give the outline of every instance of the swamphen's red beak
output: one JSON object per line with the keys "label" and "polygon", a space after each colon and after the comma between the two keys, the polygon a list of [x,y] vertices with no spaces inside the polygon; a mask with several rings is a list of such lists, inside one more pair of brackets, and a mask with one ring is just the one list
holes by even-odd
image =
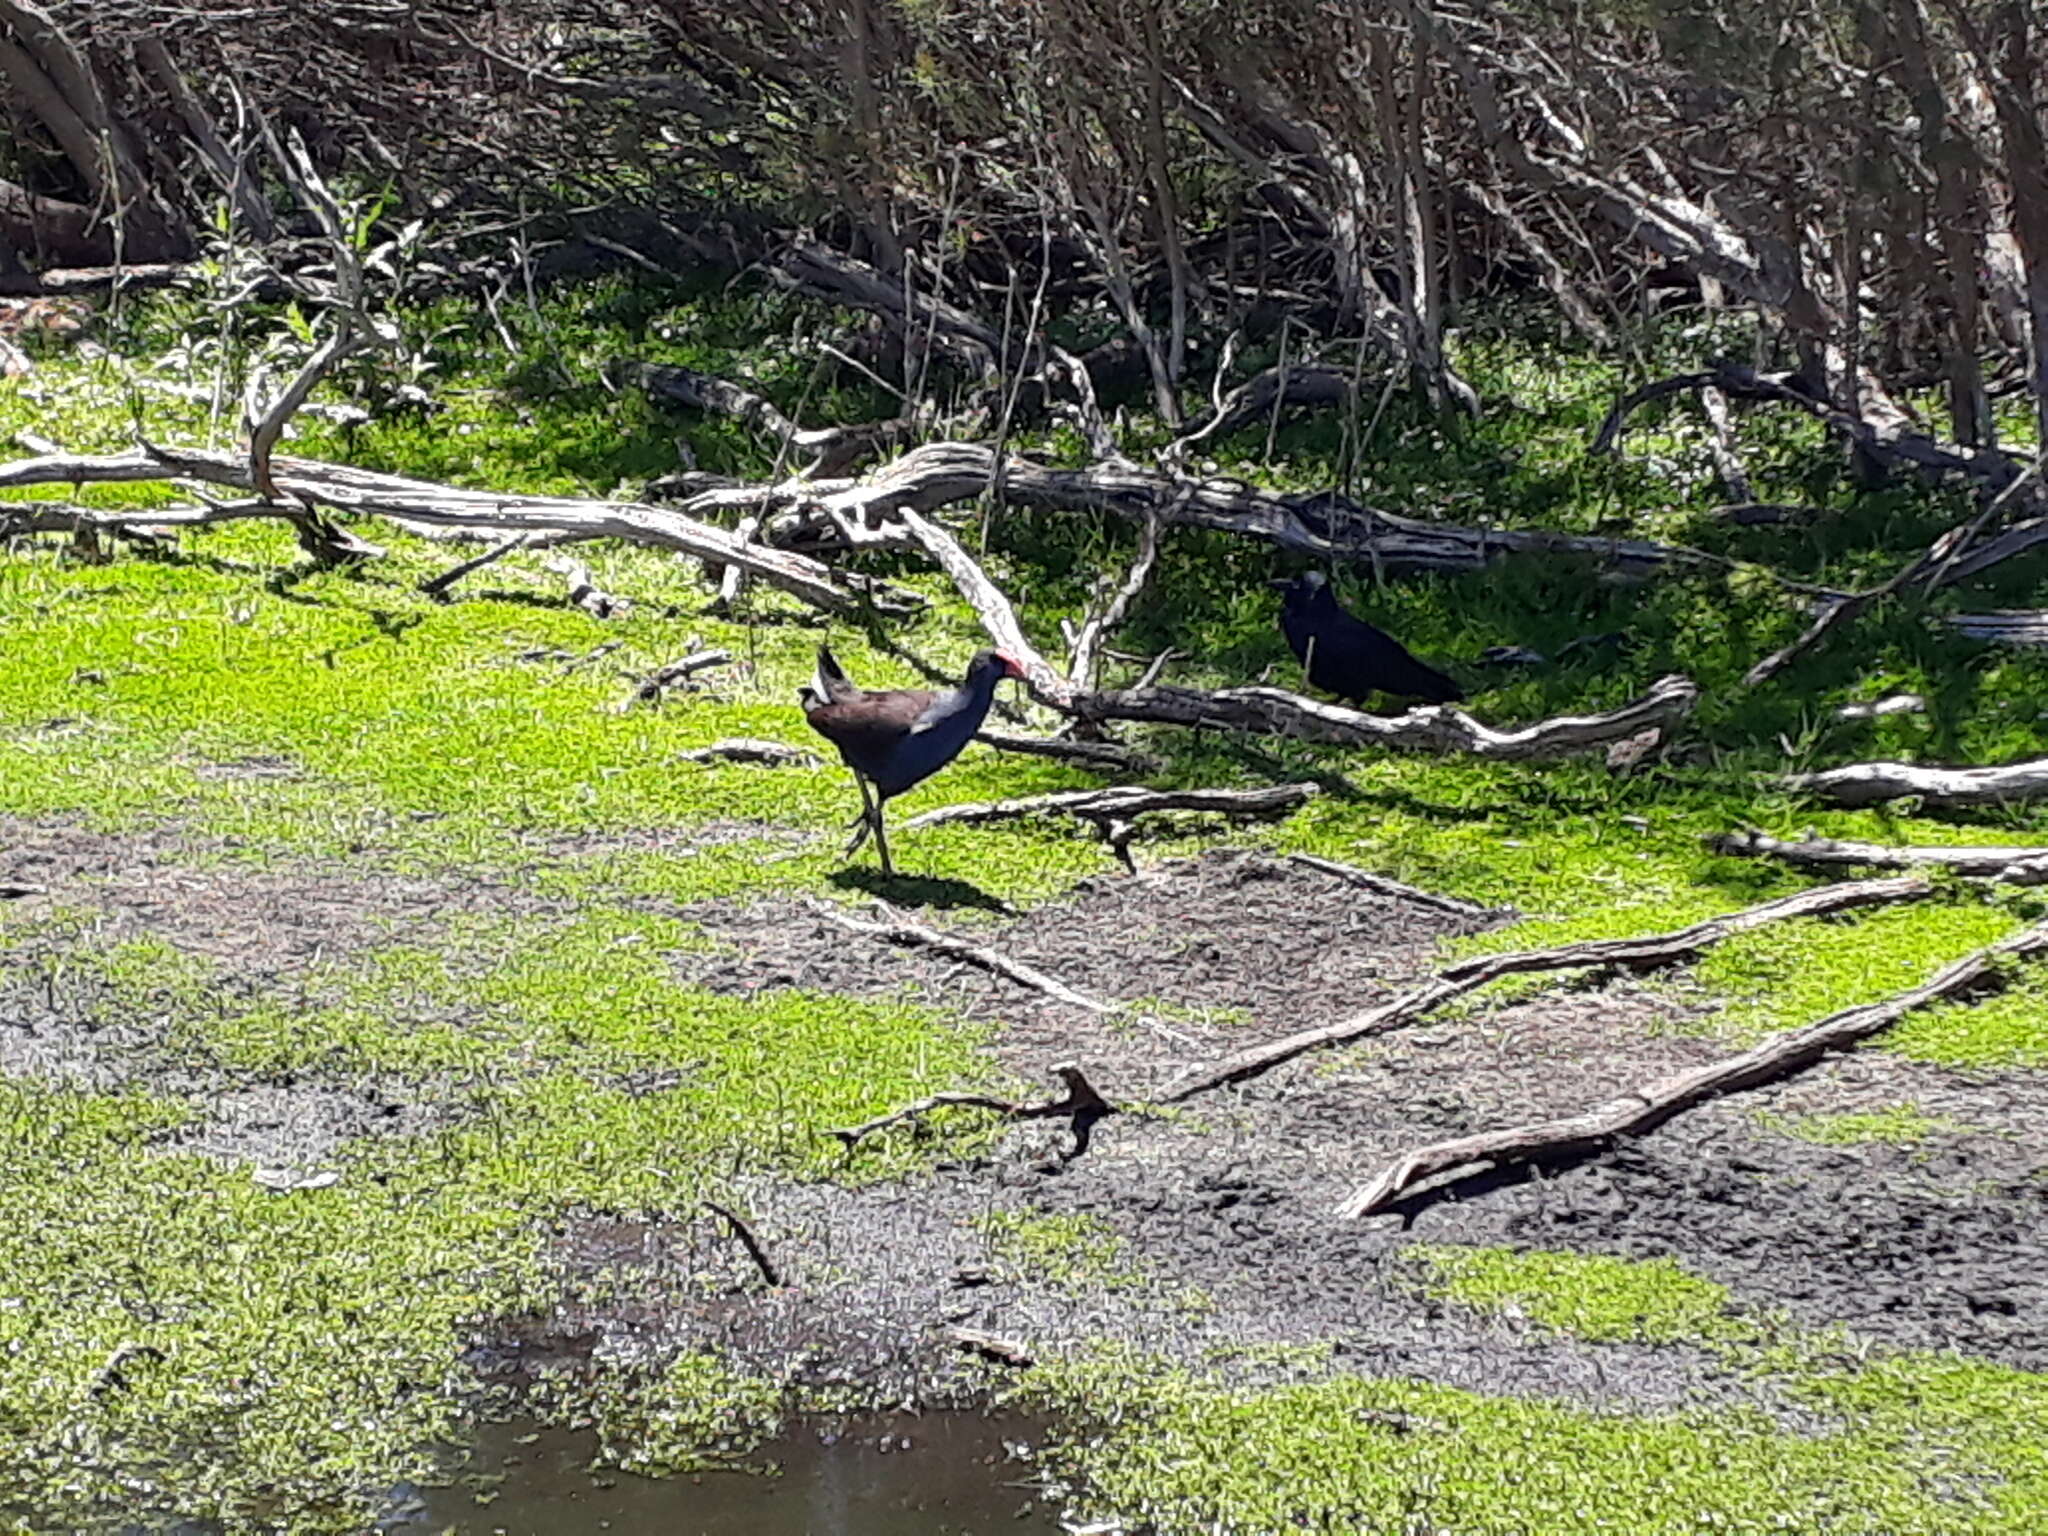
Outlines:
{"label": "swamphen's red beak", "polygon": [[1013,658],[1004,653],[997,653],[1005,667],[1004,677],[1028,682],[1028,676],[1022,665]]}

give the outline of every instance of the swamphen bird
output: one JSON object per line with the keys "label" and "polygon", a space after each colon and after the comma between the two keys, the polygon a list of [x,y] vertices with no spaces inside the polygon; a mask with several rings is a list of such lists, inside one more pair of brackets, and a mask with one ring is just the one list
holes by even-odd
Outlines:
{"label": "swamphen bird", "polygon": [[1393,637],[1340,608],[1322,572],[1310,571],[1297,578],[1271,582],[1286,594],[1279,624],[1313,687],[1361,706],[1375,691],[1436,704],[1462,701],[1464,694],[1455,680],[1419,661]]}
{"label": "swamphen bird", "polygon": [[799,694],[808,724],[835,747],[855,777],[863,798],[860,827],[846,850],[851,856],[872,830],[877,842],[884,874],[894,876],[882,819],[886,800],[905,792],[951,762],[980,728],[1001,680],[1026,677],[1023,668],[1008,656],[987,648],[974,655],[960,687],[940,693],[918,689],[867,691],[852,683],[826,646],[819,646],[816,676]]}

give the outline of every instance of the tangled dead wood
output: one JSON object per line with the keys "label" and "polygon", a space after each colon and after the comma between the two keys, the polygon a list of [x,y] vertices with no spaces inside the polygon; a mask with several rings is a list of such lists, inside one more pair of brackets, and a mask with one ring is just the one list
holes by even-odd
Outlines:
{"label": "tangled dead wood", "polygon": [[[556,532],[668,548],[714,563],[739,566],[761,579],[827,611],[853,611],[865,593],[898,608],[914,600],[892,588],[837,573],[812,558],[740,539],[728,531],[668,507],[476,491],[310,459],[279,457],[271,465],[280,492],[338,510],[387,518],[403,526],[416,523],[497,533]],[[251,489],[254,481],[247,460],[208,450],[144,446],[116,455],[44,455],[0,465],[0,487],[183,480]],[[0,533],[195,526],[238,519],[292,518],[296,511],[258,500],[190,507],[113,510],[80,506],[56,511],[40,506],[24,514],[0,505]]]}
{"label": "tangled dead wood", "polygon": [[1844,1010],[1801,1028],[1780,1034],[1750,1050],[1663,1079],[1572,1116],[1437,1142],[1402,1155],[1337,1206],[1339,1219],[1356,1219],[1384,1209],[1424,1182],[1447,1174],[1462,1175],[1529,1161],[1562,1159],[1601,1149],[1619,1137],[1644,1132],[1699,1103],[1781,1078],[1885,1029],[1915,1009],[1963,995],[1995,979],[1999,969],[2012,961],[2048,954],[2048,922],[1952,963],[1924,984],[1886,1000]]}

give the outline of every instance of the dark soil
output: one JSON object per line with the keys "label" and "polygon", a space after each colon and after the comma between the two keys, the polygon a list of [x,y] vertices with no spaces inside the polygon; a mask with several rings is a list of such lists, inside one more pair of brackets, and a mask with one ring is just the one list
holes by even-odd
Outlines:
{"label": "dark soil", "polygon": [[[2034,1369],[2048,1366],[2048,1131],[2038,1117],[2048,1073],[1956,1074],[1867,1051],[1693,1113],[1585,1163],[1465,1186],[1365,1223],[1338,1224],[1330,1212],[1350,1189],[1415,1143],[1581,1107],[1728,1049],[1699,1031],[1704,1006],[1668,986],[1594,977],[1301,1060],[1169,1116],[1119,1115],[1100,1124],[1080,1157],[1059,1122],[1021,1124],[982,1158],[913,1181],[858,1188],[773,1182],[740,1193],[787,1285],[770,1292],[722,1225],[705,1216],[646,1225],[585,1218],[556,1237],[568,1301],[552,1317],[511,1322],[485,1357],[516,1373],[550,1362],[642,1361],[695,1341],[810,1383],[855,1386],[871,1402],[933,1401],[973,1390],[985,1371],[948,1342],[947,1326],[979,1328],[1043,1355],[1108,1337],[1192,1361],[1231,1357],[1255,1376],[1258,1345],[1328,1345],[1346,1367],[1482,1389],[1644,1405],[1723,1400],[1749,1391],[1702,1350],[1576,1343],[1466,1316],[1424,1298],[1400,1250],[1419,1240],[1671,1256],[1732,1287],[1739,1302],[1904,1345],[1955,1348]],[[930,908],[910,913],[1103,997],[1143,1003],[1152,1023],[1080,1010],[944,957],[852,935],[797,902],[717,903],[682,909],[718,943],[676,956],[681,974],[703,986],[745,992],[784,987],[912,997],[973,1022],[1026,1093],[1046,1091],[1051,1064],[1074,1059],[1112,1098],[1141,1099],[1178,1070],[1225,1050],[1367,1008],[1434,970],[1440,941],[1481,925],[1260,856],[1217,854],[1082,883],[1067,899],[1017,917]],[[49,822],[0,824],[0,880],[48,888],[32,901],[91,908],[107,940],[152,934],[219,961],[233,986],[288,987],[322,954],[430,935],[459,912],[541,905],[519,885],[204,862],[175,830],[116,838]],[[99,1086],[143,1080],[209,1106],[189,1145],[271,1169],[310,1170],[352,1137],[418,1132],[445,1112],[428,1086],[226,1079],[165,1055],[147,1020],[113,1015],[105,997],[66,994],[17,951],[0,982],[0,1072],[68,1075]],[[1064,1279],[1008,1262],[977,1223],[1008,1211],[1090,1216],[1119,1241],[1112,1259]],[[1906,1102],[1970,1128],[1912,1148],[1811,1146],[1760,1120]],[[540,856],[584,856],[630,840],[591,839]],[[763,835],[736,823],[713,838]]]}

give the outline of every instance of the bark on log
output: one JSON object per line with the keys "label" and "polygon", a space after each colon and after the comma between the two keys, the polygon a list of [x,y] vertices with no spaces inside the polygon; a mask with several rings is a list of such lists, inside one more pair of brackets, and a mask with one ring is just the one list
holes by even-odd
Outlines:
{"label": "bark on log", "polygon": [[1809,836],[1794,843],[1754,831],[1720,836],[1710,843],[1717,852],[1735,856],[1770,857],[1807,868],[1830,871],[1852,868],[1880,868],[1951,871],[1963,877],[1996,879],[2012,884],[2048,884],[2048,846],[2009,845],[2005,846],[1882,845]]}
{"label": "bark on log", "polygon": [[1746,1052],[1668,1077],[1573,1116],[1443,1141],[1408,1152],[1338,1205],[1339,1219],[1355,1219],[1385,1208],[1428,1179],[1535,1160],[1565,1157],[1602,1148],[1618,1137],[1643,1132],[1702,1102],[1778,1079],[1885,1029],[1910,1012],[1931,1003],[1964,995],[1990,979],[2007,962],[2048,953],[2048,922],[1957,961],[1920,986],[1884,1001],[1843,1010],[1802,1028],[1782,1033]]}
{"label": "bark on log", "polygon": [[1175,1078],[1158,1096],[1162,1102],[1183,1102],[1203,1092],[1256,1077],[1307,1052],[1392,1032],[1505,976],[1599,966],[1624,966],[1641,969],[1685,961],[1710,944],[1770,923],[1919,898],[1933,889],[1924,878],[1895,878],[1842,883],[1820,887],[1671,932],[1634,939],[1584,941],[1547,950],[1481,956],[1446,968],[1438,977],[1381,1004],[1331,1024],[1247,1048]]}
{"label": "bark on log", "polygon": [[1862,807],[1914,796],[1935,807],[1953,808],[2025,804],[2048,794],[2048,758],[1989,767],[1949,768],[1890,762],[1860,763],[1785,777],[1782,782],[1789,788],[1807,791],[1846,806]]}
{"label": "bark on log", "polygon": [[1668,729],[1690,712],[1699,696],[1691,680],[1675,675],[1659,679],[1644,696],[1605,714],[1557,717],[1511,731],[1495,730],[1454,707],[1427,706],[1387,719],[1267,686],[1208,691],[1167,686],[1086,694],[1075,700],[1075,710],[1084,720],[1124,720],[1207,727],[1286,736],[1313,742],[1414,751],[1461,751],[1502,760],[1535,760],[1608,745],[1653,727]]}

